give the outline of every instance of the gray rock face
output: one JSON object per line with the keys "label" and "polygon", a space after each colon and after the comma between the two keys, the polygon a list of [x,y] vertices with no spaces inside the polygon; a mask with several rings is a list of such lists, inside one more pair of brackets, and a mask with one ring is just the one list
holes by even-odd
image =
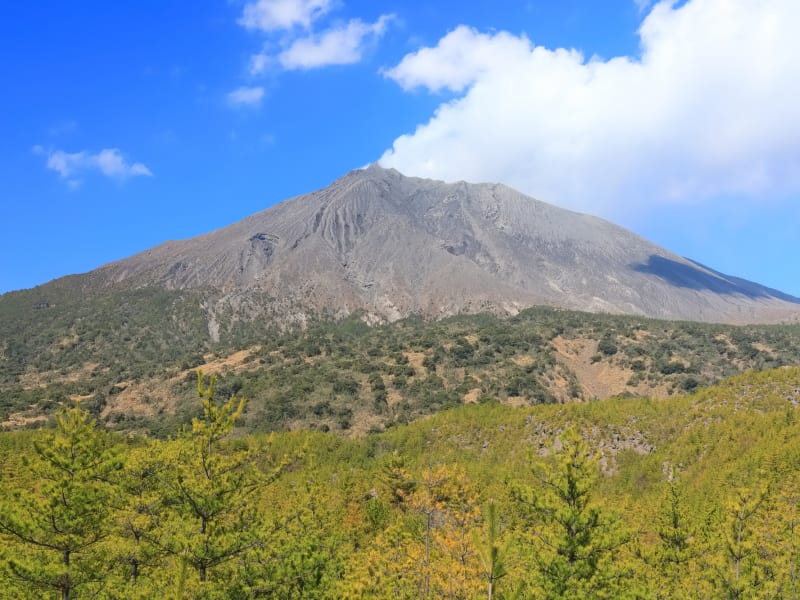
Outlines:
{"label": "gray rock face", "polygon": [[486,310],[511,313],[532,305],[543,304],[587,311],[638,314],[659,318],[730,322],[775,321],[800,312],[800,300],[747,281],[730,277],[676,255],[602,219],[557,208],[498,184],[446,183],[402,176],[399,172],[374,166],[349,173],[322,190],[290,199],[228,227],[189,240],[168,242],[135,256],[102,267],[92,275],[106,285],[123,281],[134,286],[157,284],[173,288],[213,288],[230,303],[256,311],[267,297],[274,311],[291,319],[300,314],[323,311],[343,315],[360,309],[379,319],[392,320],[415,312],[435,317]]}

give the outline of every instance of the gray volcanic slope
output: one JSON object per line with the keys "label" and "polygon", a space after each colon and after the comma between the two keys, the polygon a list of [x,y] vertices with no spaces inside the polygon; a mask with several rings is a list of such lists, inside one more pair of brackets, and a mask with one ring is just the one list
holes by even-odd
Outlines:
{"label": "gray volcanic slope", "polygon": [[359,310],[380,319],[392,320],[415,312],[434,317],[484,310],[511,313],[532,305],[543,304],[587,311],[638,314],[660,318],[728,322],[774,321],[800,311],[800,300],[754,283],[730,277],[676,255],[602,219],[553,207],[500,184],[446,183],[402,176],[399,172],[374,166],[349,173],[322,190],[290,199],[232,225],[189,240],[168,242],[136,256],[103,266],[92,275],[105,286],[122,282],[133,286],[162,285],[172,289],[214,288],[214,304],[207,307],[212,319],[221,302],[255,317],[264,310],[290,320],[321,312],[343,315]]}

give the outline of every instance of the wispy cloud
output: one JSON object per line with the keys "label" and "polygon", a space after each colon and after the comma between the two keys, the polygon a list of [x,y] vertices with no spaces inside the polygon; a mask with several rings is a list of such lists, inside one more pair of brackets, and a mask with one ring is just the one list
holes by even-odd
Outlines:
{"label": "wispy cloud", "polygon": [[33,148],[34,153],[46,156],[46,168],[54,171],[72,187],[78,187],[81,182],[80,176],[87,172],[96,171],[107,177],[119,180],[141,176],[152,176],[152,172],[143,163],[127,161],[117,148],[104,149],[97,153],[84,150],[79,152],[69,153],[62,150],[47,150],[38,145]]}
{"label": "wispy cloud", "polygon": [[230,105],[236,107],[256,107],[260,105],[264,96],[264,90],[262,86],[252,87],[243,86],[236,89],[227,94],[227,100]]}
{"label": "wispy cloud", "polygon": [[[251,56],[249,62],[249,71],[252,76],[262,74],[272,66],[289,70],[318,68],[331,65],[353,64],[361,61],[369,42],[381,38],[394,15],[381,15],[375,22],[370,23],[358,18],[351,19],[343,24],[335,24],[317,29],[319,23],[336,4],[331,0],[258,0],[245,5],[239,24],[248,29],[260,31],[268,35],[264,50]],[[283,47],[281,51],[274,51],[275,47]]]}
{"label": "wispy cloud", "polygon": [[267,51],[255,54],[250,57],[249,65],[248,69],[251,75],[259,75],[263,73],[268,69],[269,65],[276,62],[275,58],[267,52]]}
{"label": "wispy cloud", "polygon": [[246,4],[239,22],[244,28],[259,30],[267,32],[290,29],[297,26],[309,28],[313,21],[325,14],[331,8],[332,0],[258,0]]}
{"label": "wispy cloud", "polygon": [[288,70],[299,69],[310,69],[330,65],[340,65],[358,63],[361,59],[367,42],[371,39],[376,39],[384,34],[387,24],[391,19],[392,15],[383,15],[374,23],[370,24],[357,19],[350,20],[345,26],[330,28],[319,34],[295,40],[290,47],[279,54],[278,60],[283,67]]}
{"label": "wispy cloud", "polygon": [[410,174],[453,180],[503,181],[529,193],[563,205],[615,217],[626,211],[658,203],[695,202],[729,196],[754,199],[800,193],[800,176],[795,165],[800,154],[800,35],[800,3],[795,0],[690,0],[681,4],[665,0],[654,5],[639,27],[641,57],[621,56],[606,60],[585,57],[573,49],[536,47],[528,38],[505,32],[484,33],[461,25],[433,45],[409,54],[384,74],[407,90],[422,88],[435,93],[446,89],[459,95],[442,102],[427,122],[395,140],[380,162]]}

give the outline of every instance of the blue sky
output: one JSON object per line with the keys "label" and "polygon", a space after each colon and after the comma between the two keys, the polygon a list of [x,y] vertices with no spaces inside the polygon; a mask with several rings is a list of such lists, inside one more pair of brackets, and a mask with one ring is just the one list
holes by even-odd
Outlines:
{"label": "blue sky", "polygon": [[800,40],[800,4],[795,0],[696,0],[650,3],[645,0],[573,0],[400,2],[391,0],[202,0],[194,3],[147,0],[132,3],[86,0],[79,3],[47,1],[9,4],[0,25],[0,75],[5,92],[0,97],[0,189],[6,228],[0,239],[0,292],[31,287],[62,275],[83,272],[171,239],[190,237],[231,223],[289,197],[321,188],[347,171],[378,160],[405,173],[448,180],[500,181],[553,204],[605,217],[676,252],[718,269],[800,296]]}

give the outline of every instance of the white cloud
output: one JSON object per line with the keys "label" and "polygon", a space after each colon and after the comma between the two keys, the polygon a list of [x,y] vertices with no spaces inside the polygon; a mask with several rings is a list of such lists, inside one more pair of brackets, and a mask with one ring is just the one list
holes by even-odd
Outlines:
{"label": "white cloud", "polygon": [[[381,37],[394,15],[382,15],[375,23],[367,23],[360,19],[351,19],[345,24],[312,29],[319,19],[328,13],[335,4],[334,0],[256,0],[246,4],[239,24],[246,28],[260,31],[267,34],[267,42],[262,51],[250,57],[248,69],[251,75],[260,75],[274,65],[287,70],[318,68],[322,66],[352,64],[361,60],[368,41]],[[273,50],[276,46],[284,49],[278,53]]]}
{"label": "white cloud", "polygon": [[410,174],[451,180],[502,181],[547,201],[610,216],[652,203],[697,201],[730,195],[754,198],[800,191],[800,171],[795,167],[800,153],[800,35],[800,3],[795,0],[692,0],[680,5],[668,0],[656,4],[640,25],[641,58],[587,59],[575,50],[538,48],[530,40],[504,32],[486,34],[461,26],[441,39],[437,46],[410,54],[386,74],[405,89],[450,90],[460,96],[442,103],[427,123],[398,138],[380,162]]}
{"label": "white cloud", "polygon": [[67,153],[59,150],[54,152],[49,155],[46,164],[47,168],[56,171],[64,178],[68,178],[76,172],[86,167],[89,162],[89,156],[87,152],[71,153]]}
{"label": "white cloud", "polygon": [[96,162],[97,166],[102,173],[108,177],[123,178],[131,176],[153,176],[148,168],[141,163],[128,164],[117,149],[103,149],[95,156],[90,158]]}
{"label": "white cloud", "polygon": [[506,32],[500,32],[495,35],[482,34],[465,26],[460,26],[440,40],[439,44],[433,48],[424,48],[403,58],[400,64],[391,69],[385,70],[384,74],[394,80],[406,90],[424,86],[434,93],[446,89],[456,92],[460,92],[480,79],[508,63],[518,64],[525,61],[529,55],[531,46],[526,37],[519,38]]}
{"label": "white cloud", "polygon": [[330,8],[333,0],[259,0],[245,4],[242,17],[238,20],[240,24],[246,28],[270,32],[283,29],[290,29],[297,26],[309,28],[314,20],[325,14]]}
{"label": "white cloud", "polygon": [[391,19],[392,15],[383,15],[374,23],[370,24],[357,19],[350,20],[345,26],[327,29],[323,33],[295,40],[290,47],[279,54],[278,60],[283,67],[288,70],[299,69],[308,69],[331,65],[353,64],[361,60],[367,39],[381,37],[386,29],[387,24]]}
{"label": "white cloud", "polygon": [[250,60],[249,69],[248,69],[251,75],[258,75],[265,72],[274,59],[266,51],[251,56]]}
{"label": "white cloud", "polygon": [[260,105],[264,96],[264,91],[263,87],[240,87],[227,94],[227,101],[231,106],[240,107],[255,107]]}
{"label": "white cloud", "polygon": [[79,176],[85,172],[96,170],[108,177],[123,180],[129,177],[144,176],[152,176],[152,172],[143,164],[138,162],[131,163],[126,160],[117,148],[105,149],[95,154],[85,151],[73,153],[68,153],[61,150],[47,151],[39,145],[33,147],[34,154],[47,154],[46,167],[58,173],[72,187],[78,187],[81,183]]}

